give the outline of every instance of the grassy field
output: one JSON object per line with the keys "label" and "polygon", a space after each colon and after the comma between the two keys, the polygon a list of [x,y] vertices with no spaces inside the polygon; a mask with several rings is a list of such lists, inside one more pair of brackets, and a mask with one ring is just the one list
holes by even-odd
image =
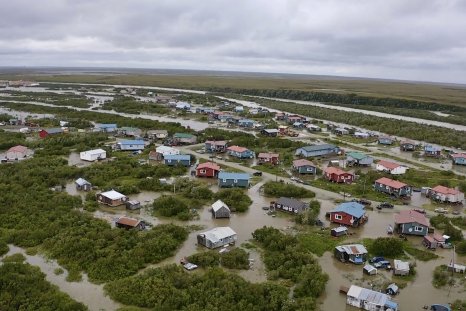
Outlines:
{"label": "grassy field", "polygon": [[212,74],[208,75],[146,75],[126,74],[110,75],[106,74],[100,75],[34,75],[23,74],[19,75],[0,75],[0,79],[20,79],[44,82],[65,82],[88,83],[117,84],[126,84],[150,86],[171,87],[201,89],[217,88],[266,89],[283,89],[309,91],[340,94],[354,94],[373,97],[383,97],[416,100],[430,102],[432,101],[466,107],[466,86],[449,84],[435,84],[385,80],[355,79],[331,77],[319,77],[290,75],[262,76],[241,75],[229,76]]}

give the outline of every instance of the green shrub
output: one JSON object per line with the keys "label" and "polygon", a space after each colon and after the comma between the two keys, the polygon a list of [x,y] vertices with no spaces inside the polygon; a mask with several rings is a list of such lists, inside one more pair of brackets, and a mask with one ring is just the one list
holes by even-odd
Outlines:
{"label": "green shrub", "polygon": [[0,256],[4,255],[4,254],[8,253],[9,249],[9,248],[6,242],[2,240],[0,240]]}
{"label": "green shrub", "polygon": [[376,238],[368,248],[369,253],[375,256],[385,256],[391,258],[397,257],[403,254],[403,241],[397,238],[384,237]]}
{"label": "green shrub", "polygon": [[280,182],[268,181],[270,182],[265,183],[263,187],[265,195],[269,196],[280,197],[307,198],[311,198],[315,197],[315,193],[311,191],[301,187],[292,184],[288,184]]}
{"label": "green shrub", "polygon": [[221,265],[226,268],[233,269],[245,269],[245,270],[249,269],[249,257],[248,253],[244,250],[240,248],[235,248],[226,253],[221,254]]}
{"label": "green shrub", "polygon": [[16,253],[9,256],[4,257],[3,260],[4,263],[10,262],[14,262],[21,263],[26,260],[25,256],[23,254],[19,253]]}
{"label": "green shrub", "polygon": [[252,201],[248,195],[242,189],[236,188],[230,188],[226,189],[222,189],[218,191],[218,192],[214,194],[214,200],[221,200],[229,207],[231,211],[236,212],[243,212],[247,211],[249,207],[252,203]]}
{"label": "green shrub", "polygon": [[197,253],[187,257],[188,261],[197,265],[204,268],[210,267],[214,267],[219,266],[220,262],[220,257],[219,252],[211,250],[213,251],[208,251]]}

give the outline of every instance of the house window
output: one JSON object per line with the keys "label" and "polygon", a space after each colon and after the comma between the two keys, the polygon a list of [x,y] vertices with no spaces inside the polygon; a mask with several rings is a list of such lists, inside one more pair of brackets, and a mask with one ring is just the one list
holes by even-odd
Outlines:
{"label": "house window", "polygon": [[222,182],[225,183],[226,183],[226,179],[223,179]]}
{"label": "house window", "polygon": [[170,163],[171,163],[171,159],[168,159],[167,162]]}
{"label": "house window", "polygon": [[237,183],[239,181],[236,179],[234,179],[234,183]]}
{"label": "house window", "polygon": [[337,214],[334,216],[335,220],[342,220],[342,215]]}
{"label": "house window", "polygon": [[415,226],[414,230],[417,232],[421,232],[425,229],[423,227]]}
{"label": "house window", "polygon": [[206,172],[206,170],[200,170],[200,171],[201,174],[205,174]]}

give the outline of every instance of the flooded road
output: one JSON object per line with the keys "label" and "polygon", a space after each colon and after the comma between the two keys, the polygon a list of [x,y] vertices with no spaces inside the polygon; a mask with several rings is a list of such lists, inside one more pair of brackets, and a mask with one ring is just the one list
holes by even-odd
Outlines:
{"label": "flooded road", "polygon": [[55,275],[54,270],[62,267],[54,260],[50,260],[38,255],[27,255],[24,249],[9,244],[10,251],[6,255],[11,255],[17,253],[23,254],[26,258],[26,262],[34,266],[38,266],[46,276],[47,281],[59,287],[60,291],[67,293],[73,299],[86,305],[91,311],[99,311],[104,310],[108,311],[115,310],[122,306],[107,297],[103,289],[103,285],[98,285],[88,282],[87,275],[83,274],[83,280],[79,282],[67,282],[66,279],[68,272],[62,268],[65,272],[59,275]]}

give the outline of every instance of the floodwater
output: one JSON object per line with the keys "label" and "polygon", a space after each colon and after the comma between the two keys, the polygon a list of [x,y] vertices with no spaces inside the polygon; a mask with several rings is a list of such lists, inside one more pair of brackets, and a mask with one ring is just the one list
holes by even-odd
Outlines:
{"label": "floodwater", "polygon": [[[26,118],[31,117],[35,119],[51,118],[55,118],[56,117],[52,114],[42,114],[34,113],[19,111],[8,108],[0,107],[0,114],[8,114],[21,120],[25,120]],[[0,106],[1,104],[1,99],[0,101]]]}
{"label": "floodwater", "polygon": [[88,161],[84,161],[80,159],[80,154],[76,152],[71,152],[68,157],[68,165],[71,166],[84,167],[89,166],[93,164],[93,162]]}
{"label": "floodwater", "polygon": [[106,296],[102,285],[98,285],[88,282],[87,275],[83,274],[83,280],[79,282],[67,282],[66,279],[68,272],[63,267],[64,273],[60,275],[55,275],[54,270],[61,267],[56,261],[47,259],[40,255],[27,255],[24,249],[9,244],[10,251],[6,255],[11,255],[17,253],[22,253],[26,258],[26,262],[34,266],[38,266],[46,276],[46,280],[59,287],[60,291],[64,292],[77,301],[83,303],[91,310],[115,310],[122,306]]}

